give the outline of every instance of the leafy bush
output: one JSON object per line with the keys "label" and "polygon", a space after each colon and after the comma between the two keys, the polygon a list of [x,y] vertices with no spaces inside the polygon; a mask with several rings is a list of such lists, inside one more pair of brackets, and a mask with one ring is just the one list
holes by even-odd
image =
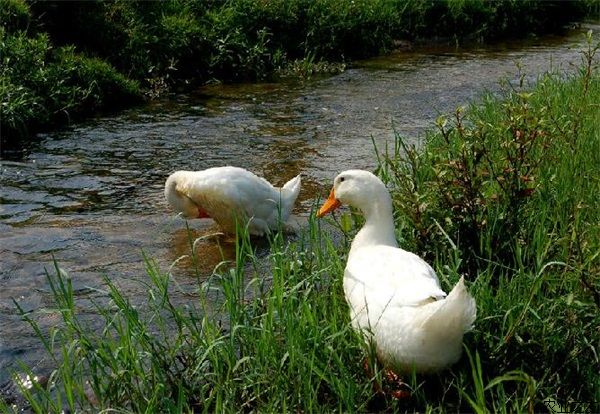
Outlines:
{"label": "leafy bush", "polygon": [[13,35],[0,31],[0,56],[2,56],[2,67],[0,71],[0,96],[2,103],[2,116],[1,123],[3,143],[8,144],[41,125],[61,122],[61,118],[68,118],[90,113],[109,106],[119,107],[139,98],[139,87],[135,82],[128,80],[118,73],[108,64],[97,59],[90,59],[74,53],[73,48],[64,47],[54,50],[46,34],[40,34],[35,37],[27,37],[22,31]]}
{"label": "leafy bush", "polygon": [[563,26],[571,21],[580,19],[587,14],[591,15],[591,5],[595,0],[591,1],[587,5],[583,2],[545,1],[528,0],[524,1],[496,1],[492,2],[483,0],[446,0],[429,2],[428,6],[423,8],[423,14],[422,21],[427,22],[437,22],[437,24],[425,24],[419,32],[423,36],[434,36],[453,37],[457,39],[465,37],[474,37],[488,40],[503,37],[519,37],[533,33],[542,33],[560,30]]}
{"label": "leafy bush", "polygon": [[76,4],[57,1],[32,2],[32,11],[53,41],[60,45],[72,44],[83,51],[106,59],[121,71],[139,80],[158,77],[168,78],[171,83],[183,79],[201,81],[213,78],[228,80],[261,78],[287,62],[307,58],[338,61],[372,56],[390,49],[396,39],[411,39],[432,36],[477,36],[488,38],[554,30],[573,19],[581,17],[590,8],[576,2],[516,2],[508,0],[493,2],[478,0],[411,1],[397,0],[323,0],[263,1],[241,0],[198,2],[187,0],[172,0],[157,2],[118,0],[105,1],[95,0]]}
{"label": "leafy bush", "polygon": [[306,48],[317,56],[335,60],[358,58],[378,54],[390,44],[394,31],[394,24],[398,22],[400,17],[392,3],[384,0],[378,1],[360,0],[348,2],[337,2],[326,0],[313,1],[308,8],[307,17]]}
{"label": "leafy bush", "polygon": [[0,0],[0,25],[8,32],[14,32],[18,30],[26,30],[29,24],[31,18],[31,14],[28,6],[24,0]]}
{"label": "leafy bush", "polygon": [[[129,76],[142,81],[148,78],[168,76],[173,70],[181,70],[180,78],[196,73],[191,59],[200,59],[204,57],[204,44],[200,34],[200,28],[195,16],[189,9],[188,2],[175,0],[162,2],[128,1],[96,1],[69,3],[53,1],[37,2],[32,5],[33,13],[43,19],[44,28],[58,45],[74,45],[80,51],[106,59],[118,69]],[[182,59],[186,65],[179,64]]]}

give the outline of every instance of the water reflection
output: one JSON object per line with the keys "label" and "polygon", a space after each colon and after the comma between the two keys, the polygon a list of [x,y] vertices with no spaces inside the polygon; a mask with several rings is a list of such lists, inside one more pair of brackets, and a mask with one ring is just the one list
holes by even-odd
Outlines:
{"label": "water reflection", "polygon": [[[220,271],[231,266],[235,261],[236,256],[235,245],[235,240],[233,237],[221,234],[217,226],[211,223],[208,228],[200,230],[181,228],[172,232],[169,242],[168,252],[166,256],[167,262],[171,262],[176,274],[189,277],[196,274],[203,276],[210,275],[218,266]],[[192,245],[194,248],[194,253],[192,256]]]}

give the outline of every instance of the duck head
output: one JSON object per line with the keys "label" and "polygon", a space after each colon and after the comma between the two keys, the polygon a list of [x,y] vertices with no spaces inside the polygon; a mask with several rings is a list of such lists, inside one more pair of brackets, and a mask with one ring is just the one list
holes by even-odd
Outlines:
{"label": "duck head", "polygon": [[335,178],[333,187],[328,198],[317,213],[317,217],[322,217],[328,213],[333,211],[343,204],[349,205],[359,209],[367,216],[373,207],[389,207],[391,211],[391,201],[389,193],[381,180],[370,172],[362,170],[348,170],[341,173]]}
{"label": "duck head", "polygon": [[185,190],[187,181],[190,178],[186,175],[187,171],[179,171],[170,175],[167,180],[165,186],[165,198],[172,208],[181,213],[184,217],[189,219],[200,218],[210,218],[209,214],[201,207],[197,204],[186,194]]}

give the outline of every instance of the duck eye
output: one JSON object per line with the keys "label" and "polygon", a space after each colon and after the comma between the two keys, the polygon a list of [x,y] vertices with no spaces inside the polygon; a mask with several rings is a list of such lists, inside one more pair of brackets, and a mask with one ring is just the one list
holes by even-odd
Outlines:
{"label": "duck eye", "polygon": [[342,182],[345,180],[345,177],[340,177],[339,181]]}

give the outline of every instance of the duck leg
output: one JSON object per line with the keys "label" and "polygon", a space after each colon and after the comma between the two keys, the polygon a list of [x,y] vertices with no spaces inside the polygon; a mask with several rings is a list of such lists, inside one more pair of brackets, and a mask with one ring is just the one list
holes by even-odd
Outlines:
{"label": "duck leg", "polygon": [[390,369],[385,369],[384,373],[385,377],[385,385],[387,389],[387,393],[394,399],[399,400],[406,399],[411,397],[410,387],[393,371]]}
{"label": "duck leg", "polygon": [[407,399],[411,397],[410,387],[393,371],[390,369],[385,368],[382,384],[375,378],[374,373],[370,366],[368,358],[365,358],[363,362],[363,367],[368,378],[373,379],[373,390],[375,394],[385,397],[389,396],[394,399],[399,400]]}

